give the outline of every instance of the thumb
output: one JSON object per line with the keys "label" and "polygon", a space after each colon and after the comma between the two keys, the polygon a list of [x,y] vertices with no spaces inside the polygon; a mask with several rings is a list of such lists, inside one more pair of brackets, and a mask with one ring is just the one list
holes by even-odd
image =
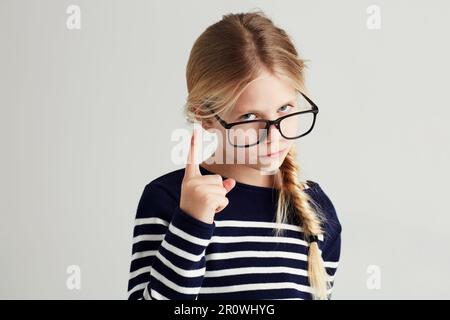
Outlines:
{"label": "thumb", "polygon": [[230,178],[227,179],[222,182],[223,186],[227,191],[227,193],[232,189],[233,189],[236,184],[236,181],[234,179]]}

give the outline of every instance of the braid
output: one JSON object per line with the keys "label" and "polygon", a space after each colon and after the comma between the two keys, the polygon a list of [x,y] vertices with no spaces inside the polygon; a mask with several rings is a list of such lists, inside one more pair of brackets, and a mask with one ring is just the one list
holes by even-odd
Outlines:
{"label": "braid", "polygon": [[[324,233],[321,224],[326,220],[324,216],[313,199],[304,191],[302,186],[298,180],[298,165],[296,159],[296,153],[293,146],[289,152],[280,168],[279,177],[281,183],[280,193],[278,199],[277,222],[281,222],[286,221],[287,216],[287,212],[293,209],[300,219],[305,241],[311,236],[317,236]],[[309,243],[308,258],[308,269],[309,281],[314,292],[313,295],[314,299],[327,299],[330,286],[327,273],[322,259],[317,240]],[[310,203],[314,203],[317,211],[312,208]],[[279,232],[277,229],[277,236]]]}

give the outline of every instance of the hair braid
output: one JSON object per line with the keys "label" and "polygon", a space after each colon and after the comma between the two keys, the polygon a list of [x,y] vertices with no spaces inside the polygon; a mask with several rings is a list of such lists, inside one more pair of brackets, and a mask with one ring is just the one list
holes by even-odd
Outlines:
{"label": "hair braid", "polygon": [[[298,165],[295,159],[296,155],[295,149],[291,148],[280,168],[281,187],[279,199],[279,207],[286,207],[285,209],[281,208],[279,219],[277,214],[277,221],[281,218],[286,216],[287,209],[292,207],[300,219],[305,241],[309,236],[323,234],[322,223],[325,219],[324,215],[319,211],[314,210],[308,202],[315,203],[313,199],[304,191],[302,186],[298,179]],[[330,286],[327,273],[322,258],[318,242],[314,241],[309,243],[308,258],[308,272],[310,284],[313,290],[313,295],[315,299],[327,299]]]}

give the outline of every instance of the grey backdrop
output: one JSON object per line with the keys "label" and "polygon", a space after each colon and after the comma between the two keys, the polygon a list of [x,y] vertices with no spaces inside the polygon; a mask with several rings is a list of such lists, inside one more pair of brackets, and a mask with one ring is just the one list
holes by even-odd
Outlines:
{"label": "grey backdrop", "polygon": [[[334,299],[449,298],[450,243],[448,202],[450,117],[449,100],[450,48],[448,40],[450,5],[444,1],[80,1],[0,1],[0,138],[1,142],[0,173],[1,212],[0,235],[1,265],[0,298],[126,299],[134,214],[145,184],[162,174],[183,167],[170,161],[172,147],[171,134],[177,128],[188,128],[182,116],[182,106],[186,99],[185,69],[189,53],[194,41],[206,27],[220,19],[224,13],[261,9],[290,34],[302,57],[309,60],[306,77],[308,89],[320,108],[317,125],[313,134],[298,142],[299,160],[305,177],[319,182],[335,205],[343,227],[342,253],[334,290]],[[66,27],[69,5],[78,5],[81,10],[81,30],[71,30]],[[381,8],[381,29],[372,30],[367,27],[367,8],[374,4]],[[66,285],[69,265],[78,265],[81,271],[81,289],[70,290]],[[370,284],[373,276],[371,266],[375,266],[380,287],[374,289]]]}

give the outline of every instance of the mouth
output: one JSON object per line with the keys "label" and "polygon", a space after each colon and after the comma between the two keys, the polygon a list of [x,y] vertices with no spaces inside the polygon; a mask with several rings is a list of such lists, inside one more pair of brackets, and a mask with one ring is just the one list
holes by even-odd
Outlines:
{"label": "mouth", "polygon": [[275,152],[271,152],[264,155],[261,156],[272,158],[276,158],[280,156],[286,149],[286,148]]}

